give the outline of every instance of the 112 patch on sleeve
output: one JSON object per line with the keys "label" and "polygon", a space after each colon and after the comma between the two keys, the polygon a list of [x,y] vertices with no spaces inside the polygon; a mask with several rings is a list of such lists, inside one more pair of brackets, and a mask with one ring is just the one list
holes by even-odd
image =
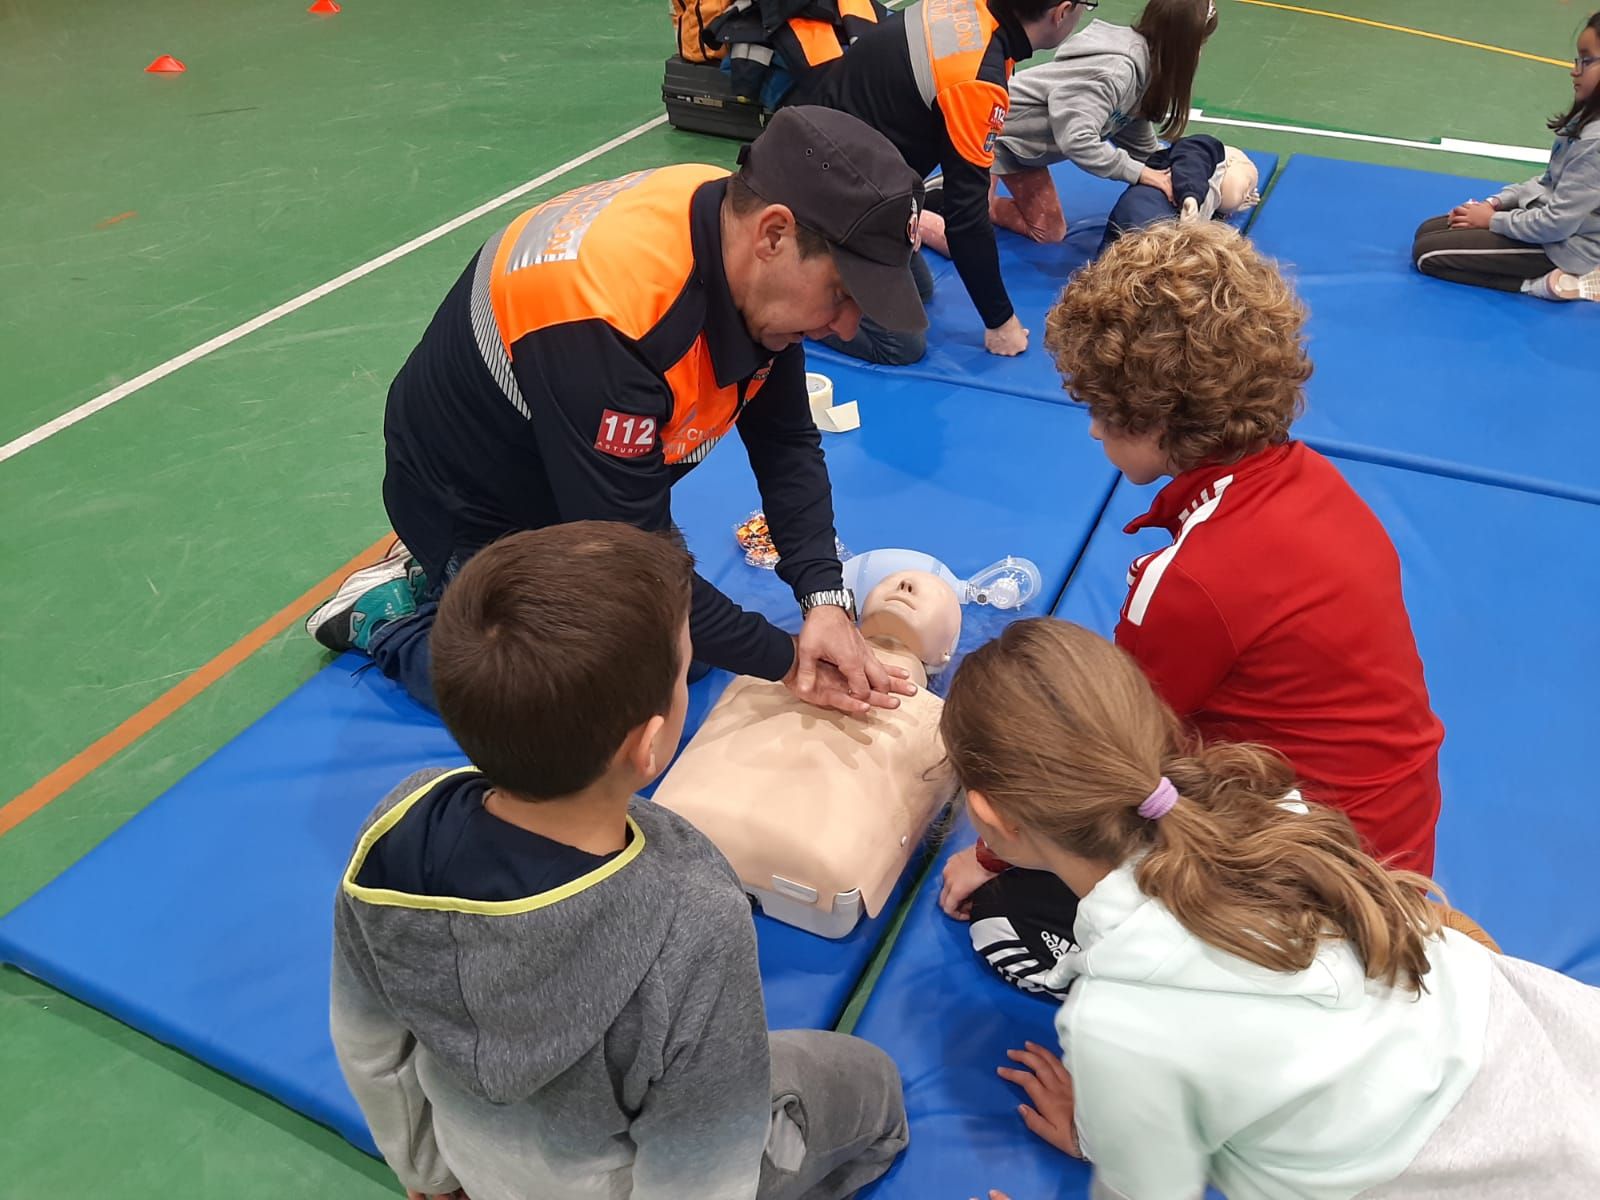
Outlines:
{"label": "112 patch on sleeve", "polygon": [[617,458],[629,459],[643,457],[655,449],[657,443],[658,423],[657,418],[605,409],[602,413],[594,449]]}
{"label": "112 patch on sleeve", "polygon": [[1003,104],[994,104],[983,143],[983,149],[986,154],[993,154],[996,140],[1003,130],[1008,111],[1007,106]]}

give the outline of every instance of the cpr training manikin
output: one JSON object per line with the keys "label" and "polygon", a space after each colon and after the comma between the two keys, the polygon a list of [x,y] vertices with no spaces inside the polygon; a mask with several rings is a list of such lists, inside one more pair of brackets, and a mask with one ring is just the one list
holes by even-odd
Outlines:
{"label": "cpr training manikin", "polygon": [[767,916],[830,938],[849,934],[863,913],[879,913],[931,821],[956,792],[937,730],[943,702],[926,689],[927,678],[950,662],[961,632],[961,605],[950,585],[931,573],[907,570],[888,575],[868,593],[860,615],[860,629],[884,663],[906,668],[919,690],[894,709],[874,709],[865,720],[824,711],[795,700],[781,684],[743,676],[731,683],[657,790],[655,801],[682,814],[718,845]]}

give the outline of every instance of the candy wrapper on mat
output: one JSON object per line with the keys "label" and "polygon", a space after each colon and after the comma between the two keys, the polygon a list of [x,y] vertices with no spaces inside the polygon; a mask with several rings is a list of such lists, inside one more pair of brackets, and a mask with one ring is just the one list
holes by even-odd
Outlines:
{"label": "candy wrapper on mat", "polygon": [[[737,542],[745,552],[745,559],[750,565],[766,569],[774,569],[779,561],[779,555],[773,543],[764,512],[758,510],[752,513],[742,522],[733,528]],[[836,550],[842,562],[850,557],[849,551],[836,538]]]}

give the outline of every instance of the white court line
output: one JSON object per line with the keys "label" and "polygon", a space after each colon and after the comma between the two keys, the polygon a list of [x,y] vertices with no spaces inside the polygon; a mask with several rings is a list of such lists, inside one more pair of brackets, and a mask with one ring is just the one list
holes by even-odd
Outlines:
{"label": "white court line", "polygon": [[441,238],[665,123],[668,117],[663,113],[439,226],[178,355],[18,437],[0,447],[0,463],[11,458],[179,370],[372,273]]}
{"label": "white court line", "polygon": [[1441,137],[1436,143],[1283,124],[1206,116],[1202,109],[1191,109],[1190,120],[1194,122],[1386,145],[1456,154],[1463,154],[1539,164],[1548,163],[1550,150]]}

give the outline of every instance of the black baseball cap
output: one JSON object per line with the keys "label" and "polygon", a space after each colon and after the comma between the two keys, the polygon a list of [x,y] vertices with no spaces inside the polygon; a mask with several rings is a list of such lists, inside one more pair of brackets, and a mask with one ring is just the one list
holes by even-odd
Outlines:
{"label": "black baseball cap", "polygon": [[919,241],[917,223],[923,200],[923,181],[882,134],[848,113],[815,106],[795,106],[778,111],[755,141],[740,149],[741,179],[764,200],[789,207],[798,222],[826,239],[844,283],[864,314],[886,328],[900,333],[926,330],[927,317],[909,265]]}

